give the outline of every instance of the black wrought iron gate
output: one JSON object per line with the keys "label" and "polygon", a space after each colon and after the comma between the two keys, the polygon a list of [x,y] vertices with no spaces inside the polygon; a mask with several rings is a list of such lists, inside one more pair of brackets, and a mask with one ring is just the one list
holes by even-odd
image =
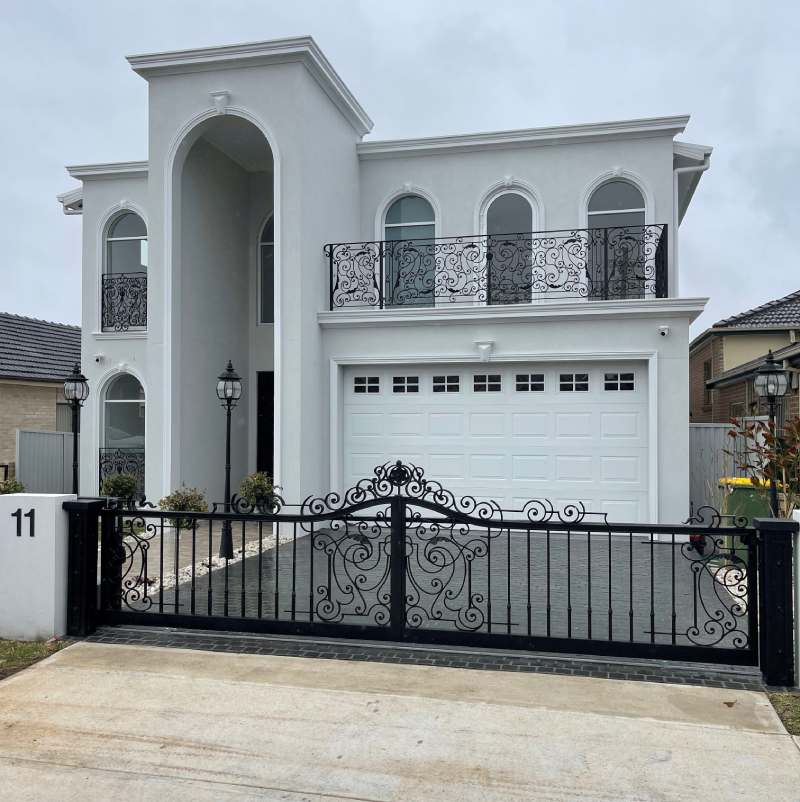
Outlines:
{"label": "black wrought iron gate", "polygon": [[[516,510],[501,509],[495,502],[456,496],[412,465],[385,464],[344,494],[333,493],[292,506],[275,496],[252,505],[235,498],[232,512],[176,513],[145,505],[107,505],[98,510],[101,518],[100,591],[91,618],[101,623],[128,623],[334,636],[756,665],[759,657],[759,604],[786,602],[786,588],[763,574],[771,562],[760,529],[722,525],[720,514],[710,511],[681,526],[616,524],[577,505],[558,510],[546,501],[533,500]],[[218,557],[223,528],[230,526],[235,546],[233,558]],[[783,521],[783,536],[770,539],[774,554],[788,546],[791,566],[791,538]],[[780,640],[771,624],[762,633],[762,654]]]}

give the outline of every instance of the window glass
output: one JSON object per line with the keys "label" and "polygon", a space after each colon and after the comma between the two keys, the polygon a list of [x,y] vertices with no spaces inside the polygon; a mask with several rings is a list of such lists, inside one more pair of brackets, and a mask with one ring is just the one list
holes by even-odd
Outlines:
{"label": "window glass", "polygon": [[103,443],[105,448],[145,448],[145,416],[144,391],[138,380],[130,374],[121,374],[109,384],[105,394]]}
{"label": "window glass", "polygon": [[520,195],[515,193],[504,193],[493,200],[487,211],[487,234],[491,236],[524,232],[531,232],[533,227],[532,210],[528,201]]}
{"label": "window glass", "polygon": [[612,180],[603,184],[594,191],[589,202],[589,212],[601,211],[644,209],[644,202],[640,191],[632,183],[622,180]]}
{"label": "window glass", "polygon": [[422,197],[415,195],[406,195],[393,202],[387,212],[385,221],[387,225],[410,223],[431,223],[434,219],[434,214],[430,203]]}
{"label": "window glass", "polygon": [[524,392],[543,392],[545,388],[545,379],[544,374],[516,374],[516,390]]}
{"label": "window glass", "polygon": [[459,375],[435,375],[433,378],[432,388],[434,393],[443,392],[459,392]]}
{"label": "window glass", "polygon": [[114,220],[110,226],[106,238],[106,262],[105,269],[108,274],[117,274],[146,272],[148,263],[147,232],[143,221],[139,216],[132,213],[124,213]]}
{"label": "window glass", "polygon": [[574,374],[560,374],[559,379],[559,390],[563,392],[583,392],[588,391],[589,387],[588,380],[588,374],[584,373],[576,373]]}
{"label": "window glass", "polygon": [[358,376],[354,378],[354,392],[359,394],[368,393],[378,393],[380,388],[380,381],[379,377],[373,376],[366,377]]}
{"label": "window glass", "polygon": [[530,234],[533,228],[533,213],[529,202],[517,193],[504,193],[493,200],[487,211],[487,232],[488,302],[492,304],[530,303],[532,283],[532,243]]}
{"label": "window glass", "polygon": [[271,216],[263,228],[260,240],[259,252],[260,266],[260,322],[265,324],[274,323],[274,229],[273,219]]}
{"label": "window glass", "polygon": [[436,272],[435,237],[435,222],[433,210],[429,202],[420,196],[408,195],[395,200],[386,212],[384,238],[388,242],[400,242],[396,245],[386,246],[384,261],[385,276],[384,283],[384,302],[386,306],[431,306],[435,303],[434,289]]}
{"label": "window glass", "polygon": [[108,238],[135,237],[143,237],[148,236],[144,222],[141,217],[133,213],[124,213],[115,219],[109,229]]}
{"label": "window glass", "polygon": [[106,400],[144,400],[144,391],[139,381],[133,376],[129,374],[122,374],[112,380],[107,390],[106,395]]}
{"label": "window glass", "polygon": [[501,391],[501,376],[498,374],[477,374],[474,376],[473,389],[476,392],[496,392]]}
{"label": "window glass", "polygon": [[605,373],[604,380],[604,389],[607,391],[634,391],[634,373],[628,372],[626,373]]}
{"label": "window glass", "polygon": [[393,393],[415,393],[419,392],[419,376],[393,376]]}

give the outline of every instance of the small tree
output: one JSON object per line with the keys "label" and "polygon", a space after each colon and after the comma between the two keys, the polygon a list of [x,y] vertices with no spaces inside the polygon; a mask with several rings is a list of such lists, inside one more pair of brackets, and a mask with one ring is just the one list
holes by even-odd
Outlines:
{"label": "small tree", "polygon": [[[790,518],[800,499],[800,417],[794,417],[785,422],[782,428],[778,428],[774,423],[760,420],[744,422],[734,418],[728,434],[734,443],[733,448],[724,452],[733,458],[735,466],[755,487],[767,492],[772,478],[776,481],[779,492],[778,500],[779,516]],[[735,448],[737,441],[743,443],[744,448]]]}
{"label": "small tree", "polygon": [[265,472],[257,472],[247,476],[242,481],[240,487],[240,497],[252,508],[256,509],[260,512],[271,511],[275,500],[275,488],[272,478]]}
{"label": "small tree", "polygon": [[15,478],[8,478],[10,479],[0,481],[0,495],[5,494],[21,493],[26,491],[24,485]]}

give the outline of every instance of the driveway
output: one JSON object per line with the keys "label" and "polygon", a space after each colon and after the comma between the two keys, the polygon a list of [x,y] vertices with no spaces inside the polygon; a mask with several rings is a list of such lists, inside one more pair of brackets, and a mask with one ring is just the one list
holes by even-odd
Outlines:
{"label": "driveway", "polygon": [[183,650],[80,642],[0,684],[0,786],[3,800],[282,800],[286,802],[476,800],[660,800],[800,800],[800,753],[762,693],[587,678]]}

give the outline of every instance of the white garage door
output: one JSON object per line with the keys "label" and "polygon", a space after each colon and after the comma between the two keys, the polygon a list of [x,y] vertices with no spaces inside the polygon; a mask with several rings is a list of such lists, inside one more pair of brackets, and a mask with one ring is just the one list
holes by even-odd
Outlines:
{"label": "white garage door", "polygon": [[529,498],[547,498],[559,507],[581,501],[589,511],[608,513],[610,520],[635,522],[648,520],[648,388],[646,363],[635,362],[502,365],[481,363],[467,365],[368,367],[347,368],[344,373],[343,466],[346,488],[371,474],[376,465],[400,459],[423,467],[428,478],[436,479],[457,494],[497,500],[503,508],[520,509]]}

